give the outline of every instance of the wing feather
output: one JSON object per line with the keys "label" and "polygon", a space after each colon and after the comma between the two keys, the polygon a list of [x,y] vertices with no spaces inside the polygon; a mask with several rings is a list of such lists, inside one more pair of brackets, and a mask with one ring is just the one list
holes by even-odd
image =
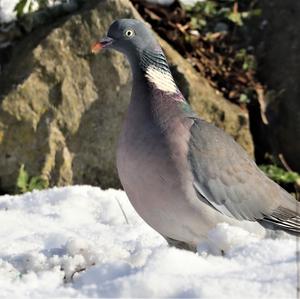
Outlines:
{"label": "wing feather", "polygon": [[271,223],[279,228],[292,232],[300,233],[300,209],[299,204],[291,195],[270,179],[259,169],[255,163],[240,146],[229,136],[221,130],[211,124],[199,119],[195,119],[191,131],[191,135],[189,145],[189,155],[188,157],[193,174],[194,180],[193,184],[199,198],[221,213],[228,216],[241,220],[259,221],[263,224],[267,223]]}

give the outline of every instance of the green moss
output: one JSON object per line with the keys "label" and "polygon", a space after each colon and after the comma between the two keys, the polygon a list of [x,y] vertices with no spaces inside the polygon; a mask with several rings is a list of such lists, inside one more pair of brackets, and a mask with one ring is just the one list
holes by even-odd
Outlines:
{"label": "green moss", "polygon": [[23,163],[20,167],[19,172],[17,179],[16,186],[18,193],[21,193],[30,192],[34,190],[42,190],[47,188],[48,186],[48,181],[43,178],[40,176],[36,176],[30,177],[25,169],[25,167]]}
{"label": "green moss", "polygon": [[219,23],[231,25],[243,26],[245,20],[261,15],[261,10],[255,7],[255,1],[251,0],[240,1],[230,0],[207,0],[198,2],[193,6],[186,6],[187,13],[191,20],[192,28],[206,30],[210,31],[212,25],[214,26]]}
{"label": "green moss", "polygon": [[39,8],[45,8],[49,4],[49,0],[34,0],[36,1],[31,0],[20,0],[16,5],[14,9],[17,15],[17,18],[19,18],[23,16],[25,12],[25,9],[26,7],[29,13],[32,12],[35,1],[36,2],[38,3]]}
{"label": "green moss", "polygon": [[296,183],[298,179],[299,180],[300,180],[300,176],[298,173],[290,171],[286,171],[283,169],[275,165],[261,165],[260,168],[263,171],[273,180],[279,183]]}

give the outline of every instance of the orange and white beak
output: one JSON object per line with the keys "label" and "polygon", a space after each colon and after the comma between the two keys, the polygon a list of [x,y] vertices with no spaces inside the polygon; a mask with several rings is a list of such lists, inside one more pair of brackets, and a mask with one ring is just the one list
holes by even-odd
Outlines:
{"label": "orange and white beak", "polygon": [[109,47],[113,42],[113,39],[109,37],[106,37],[104,38],[92,45],[91,50],[92,53],[95,54],[99,53],[102,49]]}

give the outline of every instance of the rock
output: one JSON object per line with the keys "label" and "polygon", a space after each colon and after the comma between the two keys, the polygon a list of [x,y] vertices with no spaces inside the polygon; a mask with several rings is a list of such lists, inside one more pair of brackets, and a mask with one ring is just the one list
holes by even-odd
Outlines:
{"label": "rock", "polygon": [[[116,141],[120,130],[120,126],[130,98],[131,85],[130,68],[122,55],[111,51],[95,56],[89,54],[91,42],[105,34],[107,29],[114,19],[125,17],[139,17],[132,5],[126,0],[113,1],[89,1],[89,6],[48,26],[36,29],[15,46],[10,63],[6,66],[0,80],[1,91],[0,100],[0,180],[0,188],[7,192],[13,192],[20,167],[23,163],[30,176],[39,175],[49,181],[50,185],[86,184],[99,185],[104,188],[109,187],[120,187],[115,164]],[[252,154],[253,148],[246,113],[226,101],[175,51],[163,41],[161,41],[169,59],[176,77],[192,105],[202,117],[217,124],[228,132]]]}
{"label": "rock", "polygon": [[299,81],[300,77],[300,41],[299,37],[300,19],[300,2],[296,1],[288,1],[276,0],[272,1],[262,0],[258,2],[262,10],[262,16],[250,27],[253,29],[254,43],[259,61],[258,68],[260,78],[269,90],[265,98],[264,108],[268,126],[260,131],[263,138],[268,140],[270,149],[269,149],[277,159],[281,154],[290,168],[295,171],[300,172],[300,89]]}

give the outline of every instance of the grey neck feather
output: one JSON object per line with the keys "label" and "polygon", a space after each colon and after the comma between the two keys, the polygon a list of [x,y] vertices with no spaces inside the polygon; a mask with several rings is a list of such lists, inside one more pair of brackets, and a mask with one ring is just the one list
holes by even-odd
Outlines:
{"label": "grey neck feather", "polygon": [[140,61],[140,65],[144,72],[145,71],[146,71],[149,66],[152,65],[158,69],[162,69],[161,70],[170,74],[171,74],[169,66],[165,56],[161,49],[160,51],[143,50],[141,53]]}
{"label": "grey neck feather", "polygon": [[155,91],[161,92],[165,94],[179,94],[180,92],[175,82],[170,70],[168,63],[164,54],[161,49],[155,50],[147,50],[140,51],[139,66],[143,73],[144,77],[148,83],[153,89]]}
{"label": "grey neck feather", "polygon": [[178,88],[174,80],[164,53],[161,49],[148,49],[141,51],[136,51],[129,61],[131,65],[133,76],[132,101],[129,108],[136,112],[132,113],[132,117],[141,118],[150,118],[154,117],[159,124],[163,127],[165,123],[173,117],[178,111],[178,106],[169,104],[173,102],[185,102],[185,100]]}

